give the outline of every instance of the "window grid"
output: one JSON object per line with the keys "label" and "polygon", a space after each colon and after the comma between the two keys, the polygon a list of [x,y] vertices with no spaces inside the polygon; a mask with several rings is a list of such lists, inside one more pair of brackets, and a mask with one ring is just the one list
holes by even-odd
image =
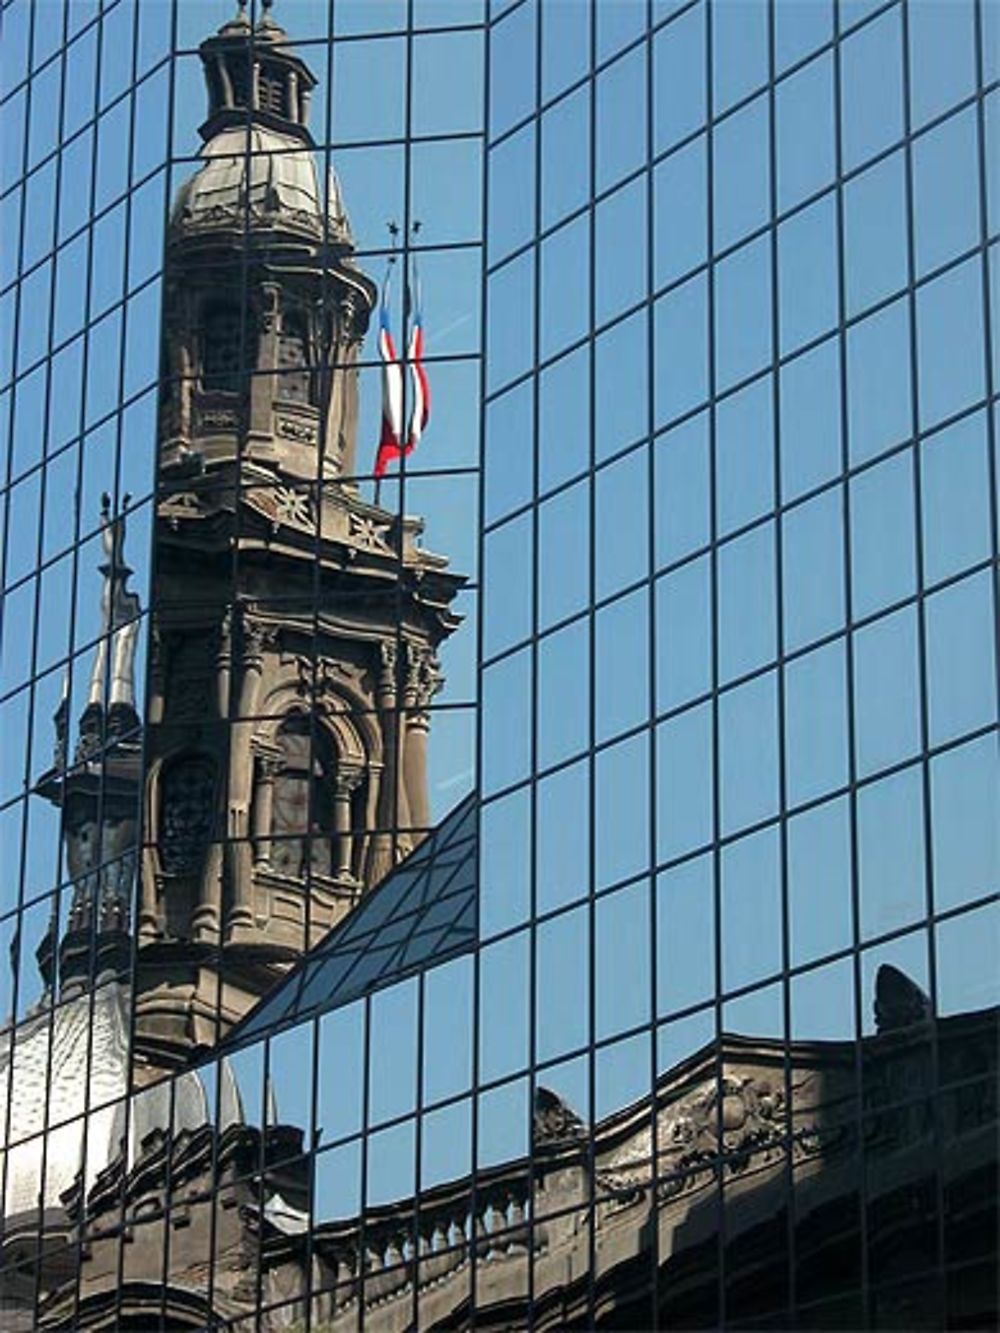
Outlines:
{"label": "window grid", "polygon": [[[192,324],[193,367],[143,360],[144,347],[179,335],[173,191],[201,167],[188,100],[199,35],[172,4],[168,39],[124,0],[82,18],[63,5],[56,39],[36,6],[9,0],[0,12],[24,50],[0,100],[19,158],[0,203],[17,227],[12,276],[0,290],[12,346],[0,389],[8,431],[1,585],[8,617],[0,700],[16,770],[0,786],[0,840],[11,850],[0,937],[6,944],[2,1205],[9,1213],[30,1154],[58,1169],[73,1124],[90,1175],[76,1179],[69,1282],[53,1292],[42,1261],[54,1231],[37,1225],[23,1254],[0,1253],[0,1287],[30,1277],[25,1319],[137,1319],[137,1254],[157,1317],[372,1328],[404,1309],[413,1326],[491,1320],[502,1300],[524,1327],[835,1322],[989,1319],[990,1262],[971,1236],[991,1215],[960,1198],[949,1137],[987,1123],[995,1062],[996,859],[988,827],[1000,734],[1000,589],[987,96],[996,95],[987,6],[970,0],[935,40],[933,3],[842,6],[590,4],[573,27],[557,5],[406,1],[374,19],[352,0],[248,6],[240,75],[259,63],[262,112],[284,125],[300,111],[282,61],[315,62],[314,150],[293,136],[266,168],[324,170],[315,285],[258,264],[254,216],[244,204],[217,288],[239,294],[232,352],[215,366],[236,406],[232,456],[168,461],[167,411],[202,394],[220,341]],[[455,366],[480,380],[461,427],[435,401],[434,434],[379,481],[363,453],[333,476],[327,462],[344,445],[322,385],[357,376],[361,449],[378,430],[376,320],[382,267],[393,270],[392,320],[406,341],[414,259],[423,266],[433,393]],[[184,924],[150,928],[151,905],[183,922],[184,875],[218,886],[218,922],[242,904],[245,945],[195,923],[185,982],[197,990],[186,1051],[159,1067],[142,1000]],[[320,365],[320,335],[343,311],[335,169],[351,203],[397,199],[401,238],[358,235],[355,297],[371,311],[368,340]],[[404,741],[416,712],[419,597],[467,615],[443,650],[447,689],[420,706],[436,794],[419,818]],[[887,163],[901,166],[904,273],[861,302],[852,284],[883,243],[851,219],[857,191]],[[705,178],[692,202],[700,249],[663,274],[657,171],[703,151]],[[899,60],[899,109],[859,151],[850,136],[851,69],[863,42]],[[755,223],[733,222],[719,174],[752,109],[766,108],[766,200]],[[828,70],[816,119],[831,169],[790,195],[782,180],[788,96]],[[920,167],[936,138],[967,125],[974,233],[921,193]],[[348,595],[349,560],[333,573],[322,513],[345,491],[382,562],[383,592]],[[309,816],[301,828],[262,813],[289,717],[305,742]],[[661,143],[661,50],[686,42],[697,119]],[[472,821],[476,869],[452,892],[442,863],[418,872],[421,836],[446,833],[449,815]],[[349,88],[352,57],[398,53],[394,133]],[[210,658],[209,691],[171,722],[170,674],[197,640]],[[383,884],[331,930],[329,896],[380,846]],[[350,636],[386,654],[365,704],[330,705],[367,648],[330,656]],[[229,546],[185,556],[186,506],[212,506]],[[117,672],[129,634],[138,656],[137,720],[116,732]],[[839,1192],[842,1271],[823,1268],[822,1174]],[[263,402],[290,422],[280,473],[262,482]],[[131,919],[123,954],[93,922],[130,875]],[[552,158],[543,128],[585,102],[575,163]],[[56,1096],[66,1033],[82,1021],[79,1104]],[[245,685],[279,655],[298,660],[295,697]],[[378,766],[355,778],[345,734],[385,730]],[[162,183],[163,249],[146,267],[145,187]],[[138,1203],[121,1179],[155,1155],[167,1189]],[[198,1308],[179,1295],[191,1234],[207,1256]],[[253,115],[222,107],[240,141],[234,172],[255,170]],[[892,1195],[893,1134],[919,1145],[920,1168]],[[193,772],[216,774],[221,818],[198,824]],[[149,163],[143,109],[165,100],[163,160]],[[18,1112],[16,1093],[31,1059],[43,1066],[37,1115]],[[235,1299],[227,1254],[238,1214],[250,1268]],[[79,254],[78,316],[61,328],[63,270]],[[466,230],[413,231],[431,207],[476,219]],[[62,232],[87,146],[86,222]],[[117,620],[126,557],[142,602],[134,622]],[[86,114],[74,104],[74,63],[94,45]],[[34,202],[50,172],[55,196],[44,239],[32,229]],[[217,633],[211,569],[224,566],[231,615]],[[109,200],[102,152],[117,134],[125,169]],[[445,303],[474,330],[449,343],[432,314]],[[387,904],[405,899],[420,872],[428,884],[406,927]],[[275,1003],[236,1013],[267,967]],[[787,287],[793,261],[829,303],[814,324],[811,289]],[[888,347],[905,322],[892,377],[863,363]],[[89,702],[101,719],[74,759],[78,712]],[[428,147],[457,155],[427,191]],[[573,172],[573,207],[550,213],[547,198]],[[286,377],[261,360],[273,318]],[[206,717],[216,706],[222,746],[209,770]],[[753,1189],[769,1223],[750,1233],[742,1210]],[[306,843],[295,869],[279,856],[282,833]],[[437,531],[462,588],[439,581]],[[636,1259],[628,1274],[608,1255],[629,1234]],[[95,1250],[116,1279],[105,1293],[92,1280]],[[348,982],[317,984],[339,949]],[[829,226],[826,252],[802,242],[814,221]],[[131,818],[137,831],[127,847],[105,827]],[[883,386],[906,426],[874,411]],[[427,509],[427,546],[402,534]],[[192,844],[174,858],[160,818]],[[274,44],[271,19],[304,29]],[[54,764],[45,714],[58,706]],[[57,87],[56,124],[39,118]],[[111,1055],[105,1021],[124,1025]]]}

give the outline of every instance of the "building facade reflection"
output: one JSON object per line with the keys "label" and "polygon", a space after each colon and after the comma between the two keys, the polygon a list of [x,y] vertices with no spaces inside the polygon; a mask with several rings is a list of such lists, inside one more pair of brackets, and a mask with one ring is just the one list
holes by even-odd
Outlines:
{"label": "building facade reflection", "polygon": [[357,478],[357,357],[378,294],[354,261],[351,231],[337,176],[319,180],[307,121],[314,76],[268,12],[254,28],[243,13],[200,47],[210,99],[199,168],[174,199],[166,250],[159,468],[147,748],[146,831],[138,936],[135,1054],[155,1068],[183,1062],[193,1047],[212,1044],[260,998],[294,959],[324,936],[426,834],[430,819],[426,768],[430,702],[442,683],[436,648],[458,622],[449,606],[462,582],[417,541],[423,525],[362,500]]}
{"label": "building facade reflection", "polygon": [[[0,771],[0,943],[11,964],[0,1043],[0,1325],[15,1329],[984,1328],[997,1322],[997,1027],[1000,948],[995,299],[996,18],[985,2],[537,4],[536,0],[243,3],[216,33],[208,4],[46,8],[5,2],[0,207],[17,243],[0,260],[0,402],[10,437],[3,499],[1,725],[12,763]],[[384,401],[376,321],[398,331],[405,407],[411,406],[417,261],[423,278],[434,416],[420,450],[369,471]]]}

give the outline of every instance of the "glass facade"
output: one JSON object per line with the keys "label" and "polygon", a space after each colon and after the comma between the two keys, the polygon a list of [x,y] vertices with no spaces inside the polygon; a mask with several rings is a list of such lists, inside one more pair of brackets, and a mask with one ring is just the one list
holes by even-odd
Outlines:
{"label": "glass facade", "polygon": [[0,420],[3,424],[0,880],[0,1323],[10,1329],[987,1328],[997,1322],[997,1067],[1000,958],[997,360],[1000,9],[986,0],[319,0],[4,2],[0,11]]}

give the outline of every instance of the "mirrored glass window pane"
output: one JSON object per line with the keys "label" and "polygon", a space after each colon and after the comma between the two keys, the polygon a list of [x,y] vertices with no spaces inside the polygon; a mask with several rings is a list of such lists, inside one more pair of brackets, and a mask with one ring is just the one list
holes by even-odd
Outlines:
{"label": "mirrored glass window pane", "polygon": [[846,796],[815,807],[788,820],[788,886],[790,954],[794,966],[850,946],[852,939],[852,894],[850,808]]}
{"label": "mirrored glass window pane", "polygon": [[931,761],[931,805],[935,903],[941,912],[994,891],[1000,878],[1000,753],[995,736],[990,735],[940,754]]}
{"label": "mirrored glass window pane", "polygon": [[722,941],[723,986],[728,991],[747,985],[779,970],[782,956],[781,879],[778,836],[776,828],[769,828],[727,845],[723,851],[721,867]]}
{"label": "mirrored glass window pane", "polygon": [[922,785],[919,767],[912,767],[859,790],[857,804],[861,931],[865,939],[918,920],[926,906],[924,826]]}
{"label": "mirrored glass window pane", "polygon": [[719,701],[721,784],[721,822],[724,834],[734,832],[774,815],[778,804],[777,709],[775,674],[770,672],[723,694]]}
{"label": "mirrored glass window pane", "polygon": [[929,699],[929,741],[934,746],[974,729],[997,721],[994,606],[990,576],[984,573],[964,580],[930,597],[926,602],[928,691]]}
{"label": "mirrored glass window pane", "polygon": [[916,613],[909,606],[858,631],[854,637],[854,691],[856,759],[859,775],[864,776],[914,755],[919,745],[919,710]]}

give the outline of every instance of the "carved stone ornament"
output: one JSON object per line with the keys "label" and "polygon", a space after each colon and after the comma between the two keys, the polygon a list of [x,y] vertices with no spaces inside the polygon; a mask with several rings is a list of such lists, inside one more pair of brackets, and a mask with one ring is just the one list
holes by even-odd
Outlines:
{"label": "carved stone ornament", "polygon": [[414,707],[422,710],[428,708],[434,696],[441,688],[444,682],[437,656],[430,647],[423,645],[407,644],[407,667],[406,690],[409,699]]}
{"label": "carved stone ornament", "polygon": [[[783,1122],[784,1091],[769,1080],[750,1075],[725,1075],[718,1086],[714,1079],[705,1081],[696,1091],[660,1112],[657,1125],[657,1152],[661,1159],[658,1172],[672,1176],[659,1187],[662,1196],[671,1197],[692,1186],[701,1169],[715,1168],[720,1152],[726,1156],[725,1169],[731,1174],[740,1174],[752,1163],[759,1166],[785,1151],[785,1130]],[[651,1151],[651,1136],[648,1127],[623,1146],[608,1163],[605,1172],[610,1184],[623,1187],[648,1174]]]}
{"label": "carved stone ornament", "polygon": [[[273,226],[274,213],[280,210],[273,206],[278,202],[273,194],[261,203],[247,201],[244,196],[238,203],[201,206],[196,213],[185,207],[180,214],[184,232],[192,234],[202,230],[214,230],[220,228],[242,231],[246,225],[251,228]],[[302,230],[317,238],[323,235],[323,223],[314,213],[307,209],[292,209],[282,204],[280,208],[282,227],[287,230]]]}
{"label": "carved stone ornament", "polygon": [[196,518],[204,511],[199,497],[194,492],[179,492],[168,496],[162,500],[159,506],[159,516],[169,522],[172,528],[176,529],[180,519]]}
{"label": "carved stone ornament", "polygon": [[349,516],[349,538],[354,544],[363,549],[391,555],[393,551],[387,539],[392,524],[352,512]]}
{"label": "carved stone ornament", "polygon": [[200,424],[202,429],[236,430],[238,426],[239,417],[237,409],[221,408],[203,408],[200,413]]}
{"label": "carved stone ornament", "polygon": [[318,697],[334,691],[338,683],[355,679],[357,673],[341,663],[324,658],[314,659],[304,656],[294,658],[297,675],[297,692],[301,695],[314,695]]}
{"label": "carved stone ornament", "polygon": [[290,487],[282,486],[275,490],[275,525],[284,524],[301,527],[313,532],[315,526],[310,498],[308,494]]}
{"label": "carved stone ornament", "polygon": [[248,616],[244,615],[242,622],[243,646],[243,660],[248,665],[260,665],[265,648],[273,647],[277,643],[280,631],[277,626],[261,622]]}
{"label": "carved stone ornament", "polygon": [[398,657],[398,644],[395,638],[386,640],[380,640],[378,646],[378,684],[381,692],[394,692],[396,688],[396,677]]}
{"label": "carved stone ornament", "polygon": [[278,417],[276,421],[276,432],[280,437],[311,445],[316,444],[316,428],[309,423],[285,417]]}
{"label": "carved stone ornament", "polygon": [[585,1137],[585,1129],[582,1120],[558,1095],[540,1084],[536,1089],[533,1120],[533,1132],[536,1145],[560,1145],[581,1140]]}
{"label": "carved stone ornament", "polygon": [[335,798],[346,799],[356,790],[362,779],[363,773],[361,768],[340,764],[336,769],[333,782]]}
{"label": "carved stone ornament", "polygon": [[278,284],[272,283],[263,283],[261,287],[263,299],[258,321],[260,330],[264,334],[273,332],[276,327],[280,301],[281,290]]}

